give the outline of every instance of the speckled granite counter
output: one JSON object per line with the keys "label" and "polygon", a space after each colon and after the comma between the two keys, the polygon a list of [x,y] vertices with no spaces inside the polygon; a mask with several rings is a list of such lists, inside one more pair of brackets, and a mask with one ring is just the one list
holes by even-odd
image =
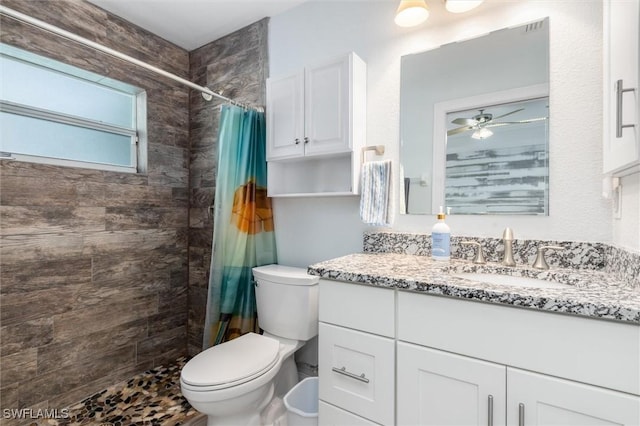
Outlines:
{"label": "speckled granite counter", "polygon": [[[640,288],[630,286],[607,273],[590,270],[554,269],[543,271],[523,266],[511,268],[495,263],[476,265],[468,261],[454,260],[447,262],[437,262],[426,256],[388,253],[359,253],[338,258],[308,266],[309,273],[323,278],[371,285],[493,303],[623,322],[640,325]],[[486,272],[542,279],[567,284],[562,288],[537,288],[514,285],[502,285],[479,282],[452,276],[451,272]]]}

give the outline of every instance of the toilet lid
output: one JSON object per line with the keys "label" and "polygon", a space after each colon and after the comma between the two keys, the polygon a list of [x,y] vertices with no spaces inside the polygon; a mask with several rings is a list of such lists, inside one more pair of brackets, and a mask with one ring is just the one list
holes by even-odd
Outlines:
{"label": "toilet lid", "polygon": [[231,385],[238,384],[251,378],[262,375],[258,373],[269,370],[278,360],[279,344],[277,340],[254,333],[249,333],[229,341],[212,347],[202,352],[186,363],[181,372],[181,378],[187,384],[194,386],[217,386],[226,384]]}

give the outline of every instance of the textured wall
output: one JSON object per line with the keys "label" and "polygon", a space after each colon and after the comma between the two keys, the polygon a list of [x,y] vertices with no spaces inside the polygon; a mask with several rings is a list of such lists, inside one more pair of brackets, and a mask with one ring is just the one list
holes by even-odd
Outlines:
{"label": "textured wall", "polygon": [[[0,408],[46,407],[59,408],[139,372],[186,354],[187,297],[188,137],[188,89],[132,65],[4,17],[1,22],[2,42],[13,45],[144,88],[148,95],[148,174],[131,174],[3,161],[0,170],[1,365]],[[75,0],[41,1],[3,0],[3,5],[43,20],[187,78],[189,53],[88,3]]]}
{"label": "textured wall", "polygon": [[[202,347],[203,327],[205,318],[213,228],[213,221],[209,208],[213,204],[217,159],[217,145],[219,110],[220,101],[205,102],[200,95],[194,92],[191,96],[189,129],[190,133],[190,203],[189,226],[189,309],[188,350],[191,355],[199,353]],[[268,19],[264,19],[189,53],[191,80],[218,92],[222,90],[224,96],[254,105],[265,105],[265,80],[268,70],[268,58],[267,41]]]}

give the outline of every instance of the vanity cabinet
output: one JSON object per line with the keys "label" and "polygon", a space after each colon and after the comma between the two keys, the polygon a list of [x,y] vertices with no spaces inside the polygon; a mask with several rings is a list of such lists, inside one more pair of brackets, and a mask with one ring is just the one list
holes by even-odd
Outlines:
{"label": "vanity cabinet", "polygon": [[394,325],[395,296],[392,290],[321,280],[319,294],[319,395],[321,406],[319,413],[319,425],[367,424],[394,425],[395,409],[395,388],[394,384],[395,356]]}
{"label": "vanity cabinet", "polygon": [[366,65],[354,52],[306,68],[292,75],[267,79],[267,106],[266,111],[267,129],[268,192],[270,196],[339,195],[357,194],[358,186],[360,151],[365,141],[366,99]]}
{"label": "vanity cabinet", "polygon": [[550,425],[579,426],[595,424],[637,425],[640,420],[640,407],[637,397],[597,387],[522,370],[398,341],[398,377],[397,390],[398,400],[397,425],[404,425],[527,425],[546,426]]}
{"label": "vanity cabinet", "polygon": [[639,85],[640,77],[640,3],[636,0],[604,0],[603,18],[604,88],[604,143],[604,172],[620,176],[640,170],[640,89]]}
{"label": "vanity cabinet", "polygon": [[562,425],[611,424],[632,426],[640,424],[640,345],[638,326],[499,306],[489,304],[404,292],[398,294],[397,409],[397,425],[429,424],[448,425]]}
{"label": "vanity cabinet", "polygon": [[586,318],[413,292],[320,279],[319,297],[319,371],[320,425],[362,424],[399,425],[539,425],[601,425],[610,424],[636,426],[640,424],[640,330],[636,324]]}

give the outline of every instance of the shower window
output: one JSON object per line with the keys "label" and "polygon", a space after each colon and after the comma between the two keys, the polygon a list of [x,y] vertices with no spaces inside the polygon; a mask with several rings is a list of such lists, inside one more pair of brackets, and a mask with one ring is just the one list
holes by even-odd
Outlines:
{"label": "shower window", "polygon": [[24,161],[128,172],[145,172],[146,166],[142,160],[146,157],[146,94],[142,89],[19,49],[1,43],[0,48],[0,70],[2,74],[0,96],[0,157]]}

